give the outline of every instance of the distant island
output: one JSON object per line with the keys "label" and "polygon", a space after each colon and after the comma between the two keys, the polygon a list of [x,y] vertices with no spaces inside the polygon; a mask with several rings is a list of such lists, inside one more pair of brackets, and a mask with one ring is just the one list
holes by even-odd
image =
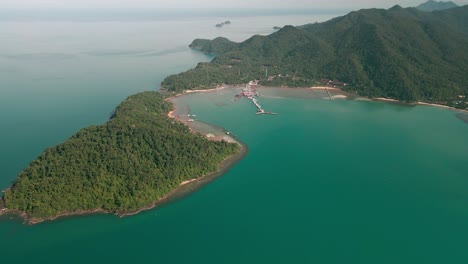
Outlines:
{"label": "distant island", "polygon": [[231,24],[231,21],[224,21],[226,22],[222,22],[215,25],[215,26],[219,28],[225,26],[223,25],[227,25]]}
{"label": "distant island", "polygon": [[459,6],[451,1],[446,2],[440,1],[439,2],[431,0],[429,0],[426,2],[421,4],[416,7],[419,10],[429,12],[441,10],[444,10],[458,7]]}
{"label": "distant island", "polygon": [[216,171],[222,161],[239,153],[240,145],[221,141],[211,141],[205,136],[191,132],[188,127],[169,118],[168,114],[172,109],[172,104],[166,101],[167,97],[157,92],[143,92],[129,97],[116,108],[114,115],[107,123],[82,129],[65,142],[47,149],[19,174],[18,178],[11,188],[5,191],[0,207],[0,214],[11,212],[19,214],[30,223],[36,223],[46,220],[52,220],[61,216],[105,212],[120,215],[132,214],[152,207],[159,201],[183,184]]}
{"label": "distant island", "polygon": [[468,108],[468,77],[466,73],[468,58],[468,6],[459,7],[436,12],[425,12],[412,8],[405,8],[395,6],[387,10],[379,9],[368,9],[352,12],[347,15],[335,18],[326,22],[310,24],[298,27],[286,26],[271,35],[263,36],[256,35],[241,43],[232,42],[224,38],[217,38],[213,40],[195,39],[189,47],[208,53],[217,54],[216,58],[208,63],[199,63],[195,68],[182,73],[166,77],[161,86],[168,91],[179,91],[191,89],[206,89],[222,84],[242,84],[252,80],[259,80],[261,85],[268,86],[306,87],[326,84],[332,82],[344,90],[361,96],[389,98],[406,102],[415,102],[420,101],[440,104],[463,109]]}
{"label": "distant island", "polygon": [[278,26],[274,26],[273,29],[276,30],[280,30],[282,28]]}

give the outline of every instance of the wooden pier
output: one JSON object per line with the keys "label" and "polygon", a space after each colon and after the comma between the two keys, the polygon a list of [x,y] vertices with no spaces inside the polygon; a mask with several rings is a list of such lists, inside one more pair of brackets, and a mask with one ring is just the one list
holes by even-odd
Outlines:
{"label": "wooden pier", "polygon": [[275,115],[278,113],[269,112],[264,110],[255,97],[257,96],[258,97],[259,95],[255,88],[257,84],[257,82],[256,81],[252,81],[247,84],[245,89],[242,89],[242,92],[236,96],[243,97],[247,97],[256,106],[257,110],[257,115],[262,114],[266,114]]}
{"label": "wooden pier", "polygon": [[257,113],[255,114],[267,114],[276,115],[276,113],[265,111],[258,102],[258,100],[252,97],[253,98],[249,98],[254,104],[257,108]]}
{"label": "wooden pier", "polygon": [[325,87],[325,89],[328,95],[330,100],[333,100],[329,91],[327,87]]}

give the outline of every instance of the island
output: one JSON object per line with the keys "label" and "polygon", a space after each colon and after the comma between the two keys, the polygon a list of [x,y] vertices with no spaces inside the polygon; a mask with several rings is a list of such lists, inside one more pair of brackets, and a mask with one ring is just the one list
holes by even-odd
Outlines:
{"label": "island", "polygon": [[231,24],[231,21],[227,20],[229,21],[225,21],[217,24],[215,26],[219,28],[225,26],[223,25],[227,25]]}
{"label": "island", "polygon": [[179,91],[191,89],[207,89],[223,84],[233,85],[244,84],[252,80],[258,80],[262,86],[307,87],[328,84],[357,95],[373,98],[386,98],[410,103],[421,102],[444,105],[463,109],[467,109],[468,79],[466,72],[468,57],[468,16],[468,6],[459,7],[435,12],[425,12],[412,8],[403,8],[397,5],[387,10],[381,9],[364,9],[321,23],[315,23],[297,27],[287,26],[267,36],[256,35],[241,43],[233,42],[223,38],[218,38],[213,40],[197,39],[190,46],[203,52],[217,54],[216,58],[208,63],[199,63],[195,68],[182,73],[166,77],[161,86],[168,91]]}
{"label": "island", "polygon": [[114,114],[107,123],[82,129],[65,142],[47,149],[19,174],[18,179],[4,194],[0,207],[2,213],[15,213],[24,217],[28,223],[37,223],[63,216],[94,213],[98,212],[113,213],[120,216],[131,214],[153,207],[180,186],[221,169],[220,164],[234,158],[238,158],[241,146],[235,143],[209,140],[205,135],[191,132],[187,126],[167,116],[174,106],[167,100],[168,96],[157,92],[143,92],[129,97],[117,107]]}
{"label": "island", "polygon": [[237,159],[246,151],[240,144],[213,140],[213,134],[200,135],[176,119],[171,118],[173,106],[169,99],[179,94],[217,89],[226,85],[247,85],[240,96],[249,98],[261,114],[267,113],[254,97],[257,85],[299,87],[322,86],[331,98],[328,88],[342,89],[351,94],[384,100],[438,104],[467,110],[468,77],[466,73],[468,58],[468,5],[435,12],[424,12],[416,9],[395,6],[387,10],[381,9],[359,10],[323,23],[315,23],[297,27],[287,26],[268,36],[256,35],[239,44],[224,38],[194,40],[190,47],[217,56],[209,63],[204,62],[185,72],[169,76],[162,82],[161,92],[146,92],[131,96],[118,106],[109,121],[104,124],[83,129],[61,144],[47,149],[21,172],[13,185],[5,191],[0,203],[0,213],[18,213],[31,224],[64,216],[98,212],[113,213],[121,216],[152,208],[182,186],[218,171],[229,159]]}

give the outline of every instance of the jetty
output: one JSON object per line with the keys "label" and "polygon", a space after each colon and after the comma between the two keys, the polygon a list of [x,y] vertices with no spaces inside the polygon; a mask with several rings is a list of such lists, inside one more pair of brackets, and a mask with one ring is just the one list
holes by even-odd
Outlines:
{"label": "jetty", "polygon": [[325,87],[325,89],[327,93],[330,100],[333,100],[331,95],[327,87]]}
{"label": "jetty", "polygon": [[237,94],[236,97],[245,97],[252,101],[252,103],[256,106],[257,110],[256,114],[265,114],[276,115],[277,113],[270,112],[263,109],[259,102],[255,97],[256,97],[260,96],[256,89],[257,85],[258,85],[258,81],[250,81],[246,86],[246,87],[241,89],[241,93]]}

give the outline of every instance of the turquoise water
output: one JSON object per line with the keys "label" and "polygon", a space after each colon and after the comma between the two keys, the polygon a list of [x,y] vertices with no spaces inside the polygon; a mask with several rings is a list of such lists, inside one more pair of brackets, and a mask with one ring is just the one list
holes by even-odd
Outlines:
{"label": "turquoise water", "polygon": [[[466,263],[468,259],[468,172],[468,125],[456,117],[454,112],[432,107],[412,107],[373,102],[266,97],[259,99],[266,110],[280,113],[276,116],[257,116],[253,105],[247,100],[234,101],[232,91],[219,94],[193,94],[181,99],[200,120],[224,127],[250,146],[248,156],[223,176],[189,196],[165,206],[123,219],[108,215],[77,217],[31,226],[5,218],[0,219],[0,243],[2,263],[129,263],[151,262],[158,263]],[[208,37],[218,34],[212,26],[219,18],[198,18],[196,30],[186,33],[183,22],[157,21],[132,23],[112,22],[72,23],[67,26],[50,22],[33,23],[17,22],[0,23],[0,32],[14,35],[7,44],[1,44],[3,54],[0,58],[0,146],[0,189],[6,188],[22,168],[46,147],[59,143],[82,127],[105,121],[114,107],[125,97],[139,91],[155,89],[165,75],[192,67],[199,61],[211,59],[182,47],[195,35]],[[260,34],[280,19],[298,21],[303,17],[259,18],[256,28]],[[223,32],[240,40],[256,29],[238,28]],[[164,39],[161,34],[169,31],[168,26],[176,29]],[[169,51],[180,45],[180,51]]]}
{"label": "turquoise water", "polygon": [[[200,17],[197,13],[183,12],[187,15],[173,17],[156,12],[145,11],[153,16],[140,21],[141,11],[136,13],[119,11],[120,16],[106,11],[100,20],[96,18],[96,14],[104,13],[102,10],[88,13],[64,13],[26,12],[32,21],[11,11],[0,19],[0,33],[3,37],[0,43],[0,148],[1,171],[0,176],[0,189],[6,189],[21,170],[45,148],[62,142],[81,128],[106,121],[115,107],[126,97],[137,92],[158,89],[160,83],[166,76],[183,71],[195,66],[198,62],[211,60],[213,58],[190,50],[188,46],[194,38],[214,38],[221,35],[236,41],[242,41],[255,34],[269,34],[273,32],[272,26],[286,24],[300,25],[312,21],[322,21],[337,15],[325,14],[269,16],[238,16],[218,17],[214,15]],[[217,28],[213,25],[229,18],[233,22],[229,27]],[[81,22],[79,18],[94,17],[91,21]],[[43,19],[36,21],[34,14],[41,15]],[[57,17],[64,19],[56,21]]]}

